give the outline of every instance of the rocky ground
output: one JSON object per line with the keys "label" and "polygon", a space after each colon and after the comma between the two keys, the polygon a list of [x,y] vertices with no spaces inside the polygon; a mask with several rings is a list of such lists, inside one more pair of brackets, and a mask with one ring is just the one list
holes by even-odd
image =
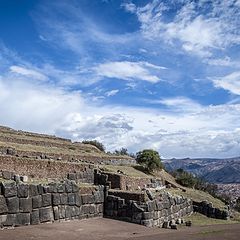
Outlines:
{"label": "rocky ground", "polygon": [[60,223],[36,225],[35,226],[21,227],[13,229],[7,229],[0,231],[0,240],[16,240],[14,239],[23,240],[28,240],[32,239],[43,240],[106,240],[120,240],[131,239],[142,240],[146,239],[151,240],[163,239],[176,240],[181,240],[185,239],[198,240],[202,239],[211,240],[238,240],[240,235],[240,224],[226,224],[202,226],[181,227],[177,230],[154,228],[147,228],[139,225],[113,220],[102,218],[104,219],[91,219],[79,221],[64,222]]}

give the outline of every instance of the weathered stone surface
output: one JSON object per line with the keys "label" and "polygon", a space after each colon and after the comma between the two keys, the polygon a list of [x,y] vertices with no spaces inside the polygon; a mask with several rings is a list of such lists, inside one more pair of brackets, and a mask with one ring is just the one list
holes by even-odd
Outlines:
{"label": "weathered stone surface", "polygon": [[17,194],[19,198],[27,198],[29,194],[29,185],[27,184],[19,184],[17,187]]}
{"label": "weathered stone surface", "polygon": [[0,196],[0,214],[7,213],[8,210],[5,197],[1,195]]}
{"label": "weathered stone surface", "polygon": [[52,204],[55,206],[60,205],[60,194],[58,193],[53,193],[52,196]]}
{"label": "weathered stone surface", "polygon": [[3,226],[15,226],[16,220],[16,214],[7,214],[7,216],[6,220],[3,224]]}
{"label": "weathered stone surface", "polygon": [[49,192],[52,193],[57,193],[58,191],[58,190],[57,186],[58,188],[57,183],[50,183],[49,186]]}
{"label": "weathered stone surface", "polygon": [[72,211],[71,207],[67,205],[65,209],[65,215],[66,219],[71,219],[72,215]]}
{"label": "weathered stone surface", "polygon": [[52,207],[46,207],[44,208],[40,208],[39,211],[39,218],[41,223],[44,222],[53,221],[53,214]]}
{"label": "weathered stone surface", "polygon": [[142,219],[141,224],[147,227],[153,227],[153,220],[152,219],[150,220],[143,220]]}
{"label": "weathered stone surface", "polygon": [[15,182],[2,182],[1,185],[2,183],[2,188],[4,196],[7,197],[13,197],[17,195],[17,187]]}
{"label": "weathered stone surface", "polygon": [[52,198],[51,193],[45,193],[47,194],[42,194],[42,206],[45,207],[53,205],[52,204]]}
{"label": "weathered stone surface", "polygon": [[79,193],[75,193],[76,206],[80,207],[82,205],[82,201],[81,197]]}
{"label": "weathered stone surface", "polygon": [[72,192],[75,193],[79,192],[79,188],[77,184],[73,182],[72,185]]}
{"label": "weathered stone surface", "polygon": [[16,216],[16,226],[27,225],[31,224],[30,223],[30,213],[18,213]]}
{"label": "weathered stone surface", "polygon": [[75,205],[76,203],[76,194],[74,193],[69,193],[68,196],[68,204],[71,205]]}
{"label": "weathered stone surface", "polygon": [[39,208],[42,207],[42,196],[40,195],[36,196],[33,196],[32,199],[32,205],[33,209]]}
{"label": "weathered stone surface", "polygon": [[68,197],[67,193],[64,193],[60,194],[60,204],[62,205],[66,205],[68,201]]}
{"label": "weathered stone surface", "polygon": [[60,219],[64,219],[66,217],[66,213],[65,206],[64,205],[60,205],[59,208],[59,215]]}
{"label": "weathered stone surface", "polygon": [[38,192],[40,195],[44,194],[44,186],[41,184],[39,184],[38,186],[37,184]]}
{"label": "weathered stone surface", "polygon": [[12,175],[13,175],[11,172],[7,171],[2,171],[2,175],[3,179],[10,180],[12,179]]}
{"label": "weathered stone surface", "polygon": [[38,189],[37,185],[32,184],[30,185],[29,186],[29,195],[32,196],[36,196],[40,193],[38,193]]}
{"label": "weathered stone surface", "polygon": [[0,215],[0,227],[2,227],[6,221],[7,219],[7,215],[6,214],[4,215]]}
{"label": "weathered stone surface", "polygon": [[32,211],[32,199],[30,198],[19,198],[19,210],[20,212],[24,212],[27,213]]}
{"label": "weathered stone surface", "polygon": [[66,182],[65,186],[66,190],[67,193],[71,193],[72,191],[72,183],[70,182]]}
{"label": "weathered stone surface", "polygon": [[30,221],[31,225],[35,225],[40,223],[39,216],[39,209],[36,209],[32,211],[30,215]]}
{"label": "weathered stone surface", "polygon": [[8,213],[15,213],[19,212],[19,198],[15,197],[10,197],[12,198],[6,198],[6,201],[8,209]]}
{"label": "weathered stone surface", "polygon": [[57,192],[60,193],[64,193],[66,191],[65,186],[65,184],[64,183],[60,183],[58,184],[57,185]]}
{"label": "weathered stone surface", "polygon": [[54,220],[59,220],[60,217],[59,212],[59,208],[56,206],[54,206],[53,209],[54,216]]}

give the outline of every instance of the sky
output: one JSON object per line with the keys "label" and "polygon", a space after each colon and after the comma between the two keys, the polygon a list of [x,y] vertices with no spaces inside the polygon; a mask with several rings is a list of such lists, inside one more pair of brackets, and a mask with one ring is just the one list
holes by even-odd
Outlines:
{"label": "sky", "polygon": [[205,157],[226,158],[240,155],[240,16],[240,0],[122,0],[34,0],[0,0],[0,124],[17,129],[57,135],[77,141],[95,139],[102,142],[110,152],[123,147],[133,152],[151,148],[157,150],[163,158]]}

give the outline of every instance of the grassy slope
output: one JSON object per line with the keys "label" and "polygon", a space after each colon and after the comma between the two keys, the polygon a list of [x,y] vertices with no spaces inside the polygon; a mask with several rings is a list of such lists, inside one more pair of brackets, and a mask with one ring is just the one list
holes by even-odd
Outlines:
{"label": "grassy slope", "polygon": [[203,215],[199,213],[193,213],[192,215],[185,218],[185,220],[191,220],[193,225],[199,226],[210,225],[223,224],[227,224],[240,223],[237,221],[228,221],[219,219],[209,218],[204,215]]}
{"label": "grassy slope", "polygon": [[192,200],[198,202],[205,201],[212,202],[214,207],[221,208],[219,209],[223,209],[225,208],[225,204],[220,200],[216,198],[215,198],[206,192],[198,190],[187,188],[185,188],[186,192],[185,192],[180,189],[169,189],[169,192],[173,194],[182,195],[189,198],[194,199]]}

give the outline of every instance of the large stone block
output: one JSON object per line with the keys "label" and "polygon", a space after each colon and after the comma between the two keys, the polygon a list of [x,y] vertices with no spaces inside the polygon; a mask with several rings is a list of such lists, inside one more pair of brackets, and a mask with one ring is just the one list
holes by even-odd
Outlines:
{"label": "large stone block", "polygon": [[29,196],[37,196],[39,194],[37,185],[32,184],[30,185],[29,186]]}
{"label": "large stone block", "polygon": [[39,209],[36,209],[32,211],[30,215],[30,221],[31,225],[36,225],[40,223],[39,214]]}
{"label": "large stone block", "polygon": [[3,222],[3,226],[15,226],[16,222],[16,214],[7,214],[7,217],[5,222]]}
{"label": "large stone block", "polygon": [[153,227],[153,220],[151,219],[149,220],[143,220],[142,219],[141,224],[147,227]]}
{"label": "large stone block", "polygon": [[39,211],[39,218],[41,223],[44,222],[53,221],[54,217],[53,219],[53,212],[52,207],[46,207],[44,208],[40,208]]}
{"label": "large stone block", "polygon": [[8,209],[8,213],[18,213],[19,211],[19,198],[17,197],[12,197],[10,198],[6,198],[6,201]]}
{"label": "large stone block", "polygon": [[64,205],[60,205],[59,208],[59,215],[60,219],[65,219],[66,215],[65,205],[64,207]]}
{"label": "large stone block", "polygon": [[32,199],[32,205],[33,209],[39,208],[42,207],[42,196],[40,195],[36,196],[33,196]]}
{"label": "large stone block", "polygon": [[72,215],[72,208],[71,207],[67,205],[65,209],[65,215],[66,213],[65,218],[67,219],[71,219]]}
{"label": "large stone block", "polygon": [[8,211],[8,210],[5,197],[1,195],[0,196],[0,214],[7,213]]}
{"label": "large stone block", "polygon": [[56,206],[54,206],[53,209],[54,216],[54,220],[59,220],[60,217],[59,212],[59,208]]}
{"label": "large stone block", "polygon": [[68,180],[65,184],[65,188],[67,193],[71,193],[73,189],[72,187],[72,183],[69,181]]}
{"label": "large stone block", "polygon": [[17,194],[19,198],[27,198],[29,194],[29,185],[25,184],[19,184],[17,187]]}
{"label": "large stone block", "polygon": [[72,206],[76,204],[76,197],[75,193],[69,193],[68,196],[68,204]]}
{"label": "large stone block", "polygon": [[6,214],[4,215],[0,215],[0,227],[2,227],[6,221],[7,219],[7,215]]}
{"label": "large stone block", "polygon": [[80,207],[82,204],[82,199],[79,193],[75,193],[76,206]]}
{"label": "large stone block", "polygon": [[53,193],[52,196],[52,204],[55,206],[60,205],[60,194],[58,193]]}
{"label": "large stone block", "polygon": [[57,193],[58,191],[58,184],[56,183],[50,183],[49,186],[49,193]]}
{"label": "large stone block", "polygon": [[65,186],[65,184],[64,183],[60,183],[58,184],[57,185],[57,192],[60,193],[64,193],[66,191]]}
{"label": "large stone block", "polygon": [[43,194],[42,197],[42,206],[45,207],[53,205],[52,204],[52,198],[51,193],[45,193],[47,194]]}
{"label": "large stone block", "polygon": [[32,211],[32,199],[30,198],[19,198],[19,211],[22,212],[27,213]]}
{"label": "large stone block", "polygon": [[147,208],[148,212],[150,212],[154,211],[155,207],[155,202],[153,201],[148,201],[147,204]]}
{"label": "large stone block", "polygon": [[66,205],[68,202],[68,194],[67,193],[64,193],[60,194],[60,204],[62,205]]}
{"label": "large stone block", "polygon": [[17,196],[17,187],[15,182],[4,182],[0,183],[2,184],[2,190],[5,197],[12,197]]}
{"label": "large stone block", "polygon": [[72,182],[72,192],[75,193],[79,192],[79,186],[74,182]]}
{"label": "large stone block", "polygon": [[30,225],[30,213],[18,213],[16,216],[16,226],[26,225]]}

